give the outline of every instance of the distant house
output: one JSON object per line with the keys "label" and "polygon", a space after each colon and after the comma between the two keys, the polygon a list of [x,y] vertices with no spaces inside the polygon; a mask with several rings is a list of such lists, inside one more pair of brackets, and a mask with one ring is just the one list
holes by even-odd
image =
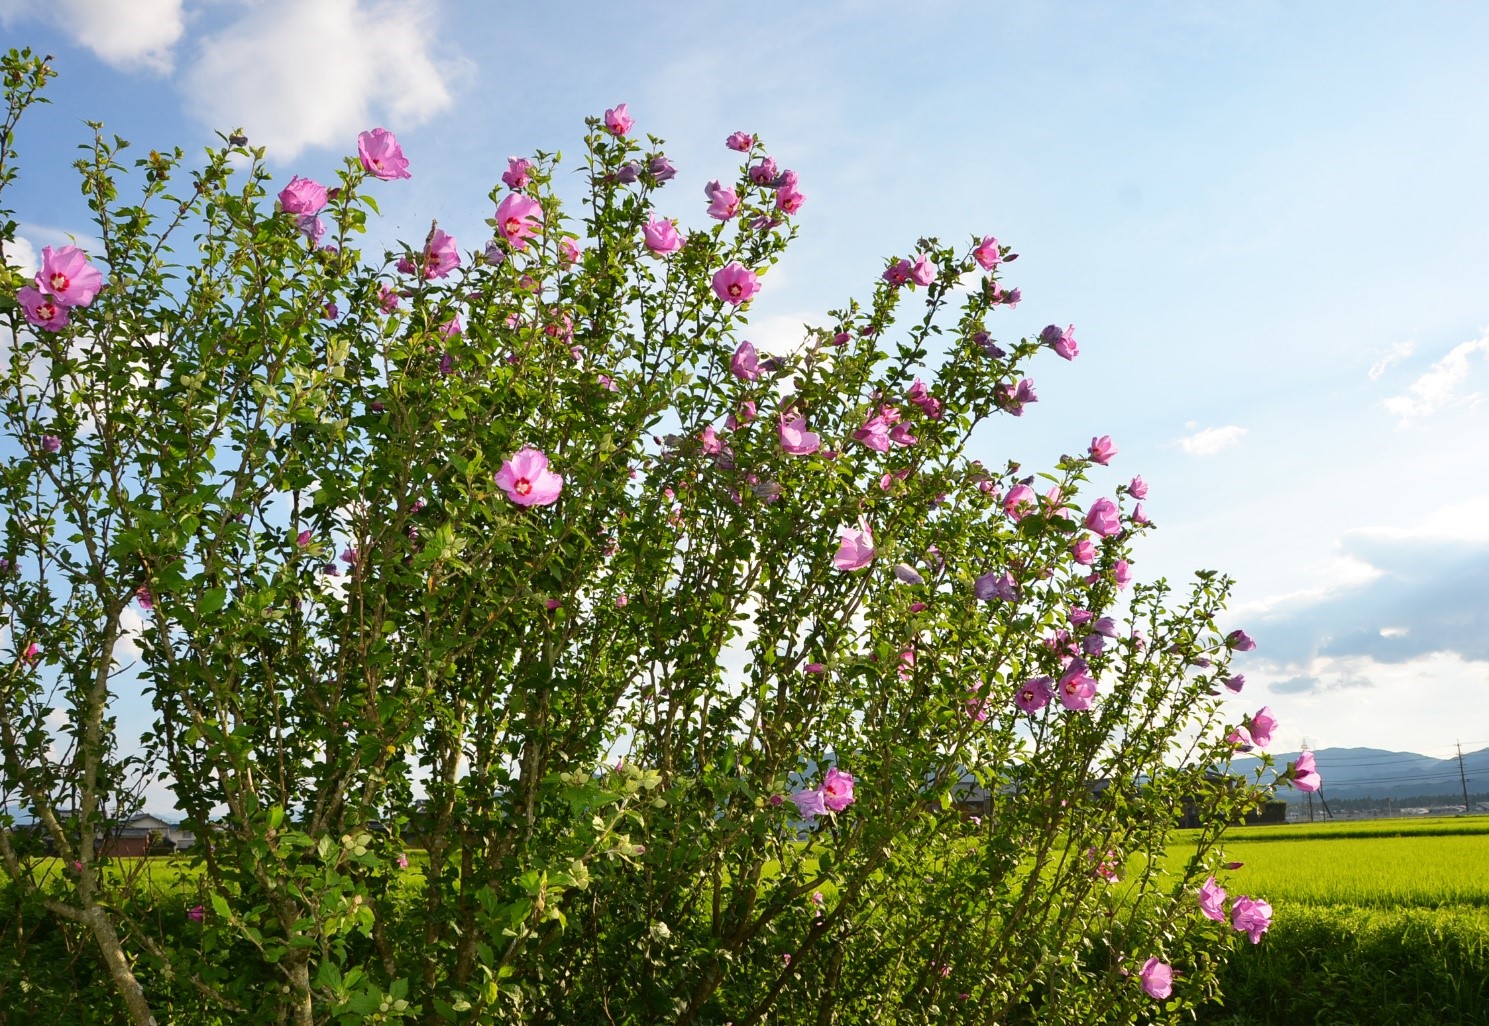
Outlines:
{"label": "distant house", "polygon": [[116,857],[137,857],[146,855],[173,854],[190,848],[195,840],[194,835],[178,826],[146,813],[139,813],[121,822],[118,828],[100,841],[100,855]]}
{"label": "distant house", "polygon": [[[120,822],[112,829],[96,833],[94,841],[95,852],[98,857],[133,857],[174,854],[189,849],[195,842],[195,836],[189,831],[147,813],[139,813]],[[38,820],[16,825],[11,831],[14,837],[25,842],[28,849],[39,853],[56,854],[53,839]],[[56,810],[58,818],[67,828],[77,815],[73,809]]]}

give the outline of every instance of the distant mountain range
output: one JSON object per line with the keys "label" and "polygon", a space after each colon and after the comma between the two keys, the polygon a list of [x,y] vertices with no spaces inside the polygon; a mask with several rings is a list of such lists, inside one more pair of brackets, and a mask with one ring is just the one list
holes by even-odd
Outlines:
{"label": "distant mountain range", "polygon": [[[1422,796],[1462,797],[1463,789],[1457,757],[1438,759],[1416,754],[1369,748],[1323,748],[1313,752],[1323,783],[1323,794],[1330,798],[1404,798]],[[1470,795],[1489,792],[1489,747],[1478,751],[1463,753],[1462,766]],[[1254,771],[1257,759],[1239,758],[1232,761],[1232,773],[1249,774]],[[1280,770],[1301,753],[1295,752],[1272,752],[1274,766]],[[1290,801],[1307,800],[1301,793],[1282,788],[1276,796]]]}

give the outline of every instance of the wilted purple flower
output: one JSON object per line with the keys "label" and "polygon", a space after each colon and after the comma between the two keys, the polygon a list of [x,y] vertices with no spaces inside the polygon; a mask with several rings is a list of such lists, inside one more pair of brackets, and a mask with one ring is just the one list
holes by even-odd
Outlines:
{"label": "wilted purple flower", "polygon": [[746,340],[739,344],[730,360],[730,370],[733,375],[742,380],[749,381],[757,380],[760,375],[760,366],[757,350],[750,341]]}
{"label": "wilted purple flower", "polygon": [[317,245],[325,234],[325,226],[321,218],[315,215],[299,215],[296,219],[296,226],[300,233],[306,237],[312,246]]}
{"label": "wilted purple flower", "polygon": [[974,583],[974,596],[981,601],[990,601],[997,599],[1016,602],[1018,595],[1017,585],[1011,573],[1005,570],[1001,574],[996,571],[990,571],[977,578]]}
{"label": "wilted purple flower", "polygon": [[894,576],[903,583],[914,585],[920,585],[925,583],[923,576],[907,563],[901,562],[894,567]]}
{"label": "wilted purple flower", "polygon": [[1034,713],[1047,706],[1053,696],[1052,679],[1047,676],[1039,676],[1026,681],[1015,694],[1014,701],[1016,706],[1025,713]]}
{"label": "wilted purple flower", "polygon": [[790,798],[796,806],[798,813],[802,818],[810,820],[827,811],[822,792],[816,789],[808,789],[791,794]]}
{"label": "wilted purple flower", "polygon": [[1040,335],[1040,342],[1049,346],[1059,355],[1067,360],[1072,360],[1079,354],[1079,348],[1074,336],[1074,329],[1073,325],[1062,331],[1058,326],[1052,324],[1043,329]]}
{"label": "wilted purple flower", "polygon": [[675,167],[665,155],[658,155],[649,160],[648,170],[658,182],[666,182],[675,177],[677,172]]}
{"label": "wilted purple flower", "polygon": [[1256,648],[1256,642],[1241,629],[1235,629],[1225,638],[1225,643],[1228,648],[1234,651],[1247,652]]}
{"label": "wilted purple flower", "polygon": [[995,342],[987,332],[979,331],[973,337],[973,342],[991,359],[1001,359],[1006,356],[1006,352]]}

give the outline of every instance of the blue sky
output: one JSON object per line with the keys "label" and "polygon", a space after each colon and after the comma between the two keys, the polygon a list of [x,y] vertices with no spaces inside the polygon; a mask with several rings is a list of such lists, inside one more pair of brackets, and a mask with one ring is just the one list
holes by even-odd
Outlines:
{"label": "blue sky", "polygon": [[1109,433],[1121,448],[1106,486],[1140,472],[1153,486],[1146,509],[1161,528],[1138,549],[1140,574],[1176,578],[1204,566],[1239,578],[1231,620],[1258,638],[1237,713],[1271,703],[1282,722],[1276,748],[1370,746],[1437,754],[1489,746],[1489,197],[1483,183],[1489,160],[1489,7],[1474,4],[1276,3],[817,3],[804,10],[701,3],[499,5],[377,0],[0,0],[3,39],[53,53],[62,76],[20,133],[24,178],[11,195],[30,251],[88,231],[87,213],[67,167],[93,118],[145,150],[179,144],[191,154],[234,126],[270,149],[278,173],[326,178],[365,128],[383,124],[400,135],[415,177],[382,190],[385,239],[423,237],[433,217],[468,250],[482,245],[489,190],[510,154],[578,149],[584,117],[626,101],[641,130],[663,137],[681,172],[662,199],[664,213],[702,223],[702,183],[733,172],[723,138],[736,129],[758,132],[806,193],[798,241],[754,305],[752,336],[765,347],[791,345],[794,327],[867,290],[887,255],[909,253],[921,234],[956,240],[992,232],[1022,254],[1004,275],[1026,298],[997,325],[1006,339],[1074,322],[1082,353],[1072,365],[1051,356],[1033,369],[1042,400],[1023,418],[989,425],[970,454],[996,465],[1013,456],[1034,469]]}

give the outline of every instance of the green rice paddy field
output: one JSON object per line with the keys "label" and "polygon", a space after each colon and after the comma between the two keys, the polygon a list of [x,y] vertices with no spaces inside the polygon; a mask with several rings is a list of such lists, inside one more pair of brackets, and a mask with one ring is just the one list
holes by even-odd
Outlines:
{"label": "green rice paddy field", "polygon": [[1227,1026],[1265,1026],[1376,1024],[1383,1026],[1489,1026],[1489,816],[1436,820],[1395,820],[1241,828],[1227,834],[1226,858],[1245,864],[1221,880],[1230,893],[1267,898],[1274,907],[1273,927],[1259,946],[1244,945],[1225,970],[1223,1008],[1203,1011],[1199,1021]]}

